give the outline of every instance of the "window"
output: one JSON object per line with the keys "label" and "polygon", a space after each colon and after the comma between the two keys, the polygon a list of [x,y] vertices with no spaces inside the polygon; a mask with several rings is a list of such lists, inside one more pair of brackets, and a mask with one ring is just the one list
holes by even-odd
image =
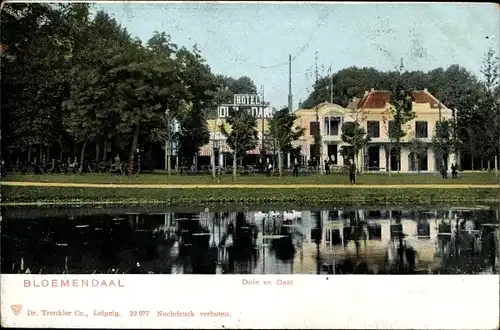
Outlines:
{"label": "window", "polygon": [[372,138],[379,138],[380,136],[380,128],[379,121],[368,121],[367,124],[367,132],[369,137]]}
{"label": "window", "polygon": [[426,121],[416,121],[415,126],[415,134],[416,138],[427,138],[428,136],[428,125]]}
{"label": "window", "polygon": [[315,121],[311,121],[310,123],[309,132],[310,130],[310,135],[313,136],[318,133],[319,127],[319,123]]}
{"label": "window", "polygon": [[331,135],[335,136],[339,135],[339,130],[340,126],[341,118],[337,117],[325,117],[324,120],[324,135]]}

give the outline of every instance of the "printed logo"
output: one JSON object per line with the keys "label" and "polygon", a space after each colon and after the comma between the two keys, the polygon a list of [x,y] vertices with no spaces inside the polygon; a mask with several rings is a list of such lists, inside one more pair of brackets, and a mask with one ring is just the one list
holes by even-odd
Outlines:
{"label": "printed logo", "polygon": [[22,305],[16,304],[14,304],[10,306],[13,312],[16,316],[19,315],[22,309]]}

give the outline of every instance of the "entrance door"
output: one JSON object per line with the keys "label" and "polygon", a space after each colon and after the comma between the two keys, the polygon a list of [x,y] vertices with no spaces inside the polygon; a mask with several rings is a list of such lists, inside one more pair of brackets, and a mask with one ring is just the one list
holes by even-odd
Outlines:
{"label": "entrance door", "polygon": [[393,148],[391,150],[391,171],[399,171],[400,169],[400,152]]}
{"label": "entrance door", "polygon": [[336,144],[329,144],[328,146],[327,155],[328,153],[328,158],[333,164],[337,164],[338,160],[337,161],[338,151],[338,145]]}

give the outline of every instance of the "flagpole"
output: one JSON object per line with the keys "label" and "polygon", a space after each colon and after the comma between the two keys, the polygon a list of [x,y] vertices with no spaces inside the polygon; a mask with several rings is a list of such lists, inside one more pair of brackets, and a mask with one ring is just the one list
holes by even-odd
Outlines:
{"label": "flagpole", "polygon": [[329,78],[330,86],[329,85],[330,92],[330,103],[334,104],[333,103],[333,76],[331,72],[331,64],[329,68],[329,72],[330,80]]}

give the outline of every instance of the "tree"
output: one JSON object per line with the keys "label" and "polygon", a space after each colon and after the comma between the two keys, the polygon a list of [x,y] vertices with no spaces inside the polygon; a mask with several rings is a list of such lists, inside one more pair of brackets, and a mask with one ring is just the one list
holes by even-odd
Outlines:
{"label": "tree", "polygon": [[233,179],[235,182],[237,175],[237,162],[239,158],[246,154],[246,152],[255,148],[257,144],[258,136],[258,132],[256,128],[256,121],[250,112],[237,110],[237,111],[231,110],[227,122],[231,127],[227,127],[225,124],[221,125],[221,132],[226,137],[228,145],[230,146],[233,156]]}
{"label": "tree", "polygon": [[304,134],[304,129],[298,126],[294,127],[294,123],[297,118],[295,114],[289,112],[288,107],[284,107],[276,112],[273,117],[269,121],[269,128],[270,136],[274,139],[276,147],[278,151],[278,167],[280,176],[282,176],[283,167],[282,156],[282,152],[292,152],[292,141],[298,140]]}
{"label": "tree", "polygon": [[447,160],[449,155],[453,150],[453,135],[452,120],[442,120],[437,122],[436,123],[436,130],[435,134],[432,138],[432,144],[434,151],[435,149],[435,154],[441,155],[443,159],[445,170],[447,167]]}
{"label": "tree", "polygon": [[485,94],[480,103],[479,111],[484,127],[484,132],[485,132],[483,140],[486,142],[485,155],[488,159],[494,158],[496,176],[498,177],[499,173],[498,168],[498,159],[500,152],[500,100],[498,96],[500,68],[500,61],[491,47],[485,56],[485,57],[481,71],[484,77],[484,84]]}
{"label": "tree", "polygon": [[[107,138],[106,133],[110,133],[111,127],[115,125],[117,116],[110,111],[117,102],[116,96],[109,87],[114,82],[111,72],[116,66],[122,64],[117,61],[132,43],[131,38],[121,26],[103,11],[97,13],[95,18],[86,31],[78,31],[80,43],[86,46],[77,45],[74,47],[75,51],[70,57],[70,61],[73,65],[69,73],[70,89],[70,96],[64,103],[65,112],[63,122],[66,132],[70,135],[74,142],[81,144],[80,171],[83,171],[85,150],[89,142],[94,142],[96,146],[96,158],[100,157],[97,153],[102,138]],[[103,46],[107,55],[103,57]]]}
{"label": "tree", "polygon": [[420,167],[421,159],[426,156],[427,151],[426,144],[420,139],[413,137],[410,141],[409,147],[410,151],[410,155],[412,156],[417,172],[420,172],[421,166]]}
{"label": "tree", "polygon": [[412,101],[411,90],[409,90],[404,86],[402,73],[404,68],[402,59],[397,72],[395,72],[395,77],[393,82],[390,100],[391,112],[393,120],[393,125],[389,135],[390,142],[389,147],[389,176],[391,172],[392,145],[394,141],[394,146],[397,155],[400,155],[401,145],[401,141],[406,135],[406,124],[416,117],[415,113],[412,108]]}
{"label": "tree", "polygon": [[81,9],[86,10],[89,6],[82,3],[69,8],[74,11],[63,10],[66,6],[45,4],[7,4],[2,11],[2,46],[2,91],[8,90],[8,93],[2,93],[2,126],[3,140],[8,143],[2,143],[2,148],[9,153],[16,151],[19,158],[19,151],[28,150],[27,159],[31,162],[31,153],[33,145],[38,145],[41,157],[45,146],[49,147],[53,140],[57,139],[61,133],[61,106],[63,94],[65,87],[65,68],[66,57],[70,52],[65,37],[69,31],[65,23],[68,19],[68,13],[74,14]]}
{"label": "tree", "polygon": [[366,133],[365,129],[356,121],[351,122],[344,122],[341,128],[341,138],[343,142],[347,144],[351,148],[344,148],[343,151],[344,156],[352,156],[352,158],[357,159],[360,150],[364,148],[370,140],[370,137]]}
{"label": "tree", "polygon": [[179,151],[182,156],[191,158],[196,155],[201,147],[209,142],[209,134],[206,122],[206,109],[216,108],[213,100],[213,96],[217,86],[215,81],[215,77],[211,74],[210,68],[202,57],[199,51],[195,46],[192,52],[183,47],[177,53],[177,61],[181,63],[185,68],[182,72],[182,79],[185,83],[188,90],[188,99],[191,105],[180,119],[181,126]]}

